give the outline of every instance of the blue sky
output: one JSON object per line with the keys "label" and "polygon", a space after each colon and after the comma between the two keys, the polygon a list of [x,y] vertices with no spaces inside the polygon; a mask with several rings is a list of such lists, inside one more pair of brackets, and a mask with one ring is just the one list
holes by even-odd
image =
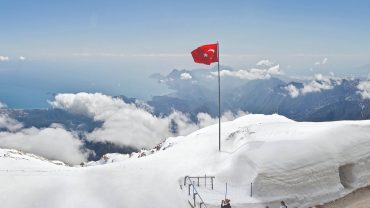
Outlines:
{"label": "blue sky", "polygon": [[[15,80],[7,86],[29,88],[25,83],[43,83],[43,87],[35,88],[45,95],[46,88],[53,92],[60,91],[101,91],[111,94],[124,94],[137,97],[148,98],[153,94],[164,92],[162,88],[151,85],[154,90],[147,93],[146,87],[136,88],[136,84],[152,73],[159,72],[165,73],[175,68],[199,68],[191,59],[189,52],[200,44],[220,41],[221,51],[221,64],[236,67],[247,67],[262,59],[270,59],[278,63],[293,74],[308,74],[314,62],[328,58],[328,64],[320,70],[327,71],[354,71],[357,67],[370,63],[370,1],[321,0],[299,1],[267,1],[263,0],[247,1],[148,1],[83,0],[50,1],[32,0],[26,1],[0,0],[0,56],[9,57],[9,61],[0,61],[0,76],[22,77],[22,84]],[[0,101],[10,99],[6,96],[0,92]],[[21,55],[27,58],[21,64],[18,59]],[[62,77],[67,80],[57,82]]]}

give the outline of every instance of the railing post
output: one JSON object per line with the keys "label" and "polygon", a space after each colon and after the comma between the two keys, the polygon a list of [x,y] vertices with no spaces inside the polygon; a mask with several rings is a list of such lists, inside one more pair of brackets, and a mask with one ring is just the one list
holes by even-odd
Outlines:
{"label": "railing post", "polygon": [[213,191],[213,177],[211,177],[211,185]]}
{"label": "railing post", "polygon": [[[184,179],[184,186],[188,185],[188,194],[190,197],[191,192],[190,188],[192,187],[193,203],[193,208],[197,207],[196,202],[197,204],[197,200],[196,199],[198,194],[199,206],[200,208],[205,207],[203,208],[207,208],[206,204],[205,203],[202,198],[198,192],[195,187],[195,177],[197,180],[197,186],[200,187],[200,179],[204,177],[202,176],[196,176],[192,177],[188,176],[185,176]],[[209,177],[211,180],[211,185],[212,191],[214,188],[214,181],[215,177],[213,176],[207,176],[205,173],[204,178],[205,186],[206,188],[207,180]],[[189,199],[189,204],[192,205],[191,199],[190,201]],[[186,180],[189,180],[189,183],[186,182]],[[180,186],[181,188],[181,185]]]}
{"label": "railing post", "polygon": [[186,186],[186,180],[188,177],[189,176],[185,176],[184,179],[184,186]]}
{"label": "railing post", "polygon": [[250,191],[250,195],[252,198],[253,193],[252,195],[253,191],[253,186],[251,182]]}
{"label": "railing post", "polygon": [[206,188],[207,178],[205,173],[205,186]]}
{"label": "railing post", "polygon": [[193,193],[193,194],[194,207],[196,207],[196,197],[195,196],[199,193]]}

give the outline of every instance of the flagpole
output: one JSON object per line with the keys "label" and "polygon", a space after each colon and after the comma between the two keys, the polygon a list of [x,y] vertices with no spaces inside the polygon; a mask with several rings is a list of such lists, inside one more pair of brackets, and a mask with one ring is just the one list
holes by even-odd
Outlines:
{"label": "flagpole", "polygon": [[219,153],[221,150],[221,105],[220,98],[221,100],[220,96],[221,94],[220,91],[220,65],[219,48],[219,43],[217,40],[217,50],[218,66],[218,106],[219,122]]}

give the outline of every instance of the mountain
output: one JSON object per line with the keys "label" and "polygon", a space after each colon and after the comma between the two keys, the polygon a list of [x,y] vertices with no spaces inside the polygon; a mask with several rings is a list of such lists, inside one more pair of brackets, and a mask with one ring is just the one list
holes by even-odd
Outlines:
{"label": "mountain", "polygon": [[[259,113],[268,114],[277,113],[298,121],[323,121],[346,120],[353,120],[370,119],[370,113],[369,112],[370,104],[369,100],[364,100],[359,96],[357,86],[360,80],[356,79],[350,80],[346,79],[342,79],[338,85],[333,86],[333,88],[305,94],[292,98],[285,88],[289,85],[293,85],[298,89],[302,89],[304,85],[299,82],[293,82],[287,83],[277,78],[258,80],[240,81],[240,79],[223,77],[221,88],[221,112],[229,111],[236,112],[240,110],[252,113]],[[200,112],[207,113],[214,117],[218,116],[218,94],[216,81],[206,77],[204,71],[183,71],[175,70],[167,76],[165,84],[175,91],[171,94],[155,97],[147,103],[154,107],[154,111],[157,116],[163,114],[167,115],[173,110],[177,110],[190,115],[196,123],[195,115]],[[192,80],[180,80],[180,74],[185,72],[192,74]]]}
{"label": "mountain", "polygon": [[[187,136],[169,138],[153,150],[144,150],[129,155],[107,154],[99,162],[89,163],[88,167],[56,165],[38,158],[26,156],[22,153],[0,148],[1,184],[0,193],[2,197],[2,207],[22,208],[32,206],[43,207],[90,207],[94,208],[109,207],[145,208],[153,206],[167,208],[177,207],[186,208],[193,203],[193,196],[188,194],[189,187],[191,194],[195,186],[196,207],[199,207],[200,195],[208,208],[219,207],[220,202],[225,196],[225,182],[228,186],[227,197],[231,199],[232,207],[277,207],[279,201],[284,200],[291,207],[308,207],[331,201],[370,184],[369,160],[370,156],[370,121],[343,121],[314,123],[310,122],[297,122],[278,115],[254,115],[250,114],[229,122],[222,123],[222,151],[218,152],[218,125],[212,125],[194,132]],[[201,178],[199,185],[189,186],[189,179],[184,184],[185,176],[206,176],[215,176],[213,180]],[[197,178],[193,178],[193,183],[197,184]]]}
{"label": "mountain", "polygon": [[[221,109],[223,113],[229,111],[235,113],[242,111],[251,113],[272,114],[276,113],[297,121],[325,121],[370,119],[370,100],[364,100],[358,93],[357,86],[360,81],[356,79],[350,80],[344,79],[337,85],[330,89],[300,95],[296,97],[291,97],[286,89],[287,86],[292,85],[299,89],[303,88],[304,84],[300,82],[285,82],[277,78],[243,81],[233,78],[223,79],[221,91]],[[198,122],[198,113],[207,113],[213,117],[218,117],[218,99],[217,82],[214,77],[209,77],[209,71],[199,69],[191,71],[187,70],[175,70],[166,76],[153,76],[161,79],[161,81],[174,91],[166,95],[156,96],[146,102],[120,95],[115,97],[160,117],[169,115],[175,110],[185,113],[194,123]],[[82,115],[78,115],[59,109],[49,108],[51,109],[0,109],[0,114],[5,114],[23,124],[26,129],[30,127],[45,128],[55,123],[62,124],[66,130],[76,132],[87,150],[93,150],[94,153],[90,154],[89,160],[97,160],[107,153],[117,153],[128,154],[138,150],[129,146],[120,146],[107,142],[91,142],[86,139],[86,134],[102,126],[102,122],[96,121],[91,118]],[[174,120],[169,126],[171,132],[177,132],[178,126]],[[181,79],[184,73],[190,74],[185,79]]]}

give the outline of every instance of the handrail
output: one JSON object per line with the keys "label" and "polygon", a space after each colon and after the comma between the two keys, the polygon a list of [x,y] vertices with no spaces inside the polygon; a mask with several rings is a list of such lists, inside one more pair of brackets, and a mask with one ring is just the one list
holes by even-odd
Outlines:
{"label": "handrail", "polygon": [[193,179],[195,179],[196,177],[197,181],[197,185],[200,186],[200,181],[201,177],[203,179],[204,177],[205,181],[205,187],[206,185],[208,177],[210,180],[211,178],[211,187],[213,191],[213,181],[215,178],[215,176],[210,176],[204,175],[206,176],[185,176],[184,181],[184,186],[186,186],[186,178]]}
{"label": "handrail", "polygon": [[195,186],[192,181],[191,178],[198,178],[198,187],[199,185],[199,178],[203,178],[208,179],[206,178],[211,178],[212,182],[212,190],[213,188],[213,179],[216,177],[212,176],[208,176],[196,177],[185,176],[184,179],[184,186],[186,186],[186,180],[190,181],[189,182],[188,191],[188,195],[190,195],[190,188],[192,185],[193,189],[193,206],[196,207],[196,202],[195,198],[197,195],[200,201],[199,206],[200,204],[200,208],[202,208],[202,206],[203,204],[205,208],[207,208],[207,207],[204,201],[197,190],[196,190]]}

